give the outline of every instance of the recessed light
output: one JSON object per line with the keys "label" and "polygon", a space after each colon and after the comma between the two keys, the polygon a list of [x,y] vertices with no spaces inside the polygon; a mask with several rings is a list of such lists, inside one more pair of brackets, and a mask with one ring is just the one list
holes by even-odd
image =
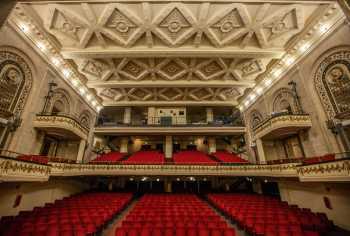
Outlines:
{"label": "recessed light", "polygon": [[248,100],[244,102],[244,105],[247,106],[249,105],[249,101]]}
{"label": "recessed light", "polygon": [[260,87],[256,88],[257,95],[258,93],[259,95],[262,93],[263,89]]}
{"label": "recessed light", "polygon": [[68,69],[64,69],[62,72],[65,77],[68,78],[69,78],[69,77],[71,73],[72,72]]}
{"label": "recessed light", "polygon": [[30,29],[29,28],[27,24],[23,23],[22,22],[19,26],[19,27],[24,33],[28,33]]}
{"label": "recessed light", "polygon": [[321,24],[319,28],[320,33],[322,33],[322,34],[328,31],[329,27],[329,25],[327,24]]}
{"label": "recessed light", "polygon": [[54,58],[51,59],[52,63],[56,66],[59,66],[60,64],[60,60],[59,59],[54,57]]}
{"label": "recessed light", "polygon": [[96,101],[92,101],[92,105],[94,106],[98,103]]}
{"label": "recessed light", "polygon": [[275,70],[273,74],[274,74],[275,77],[279,77],[282,73],[282,70],[280,69],[276,70]]}
{"label": "recessed light", "polygon": [[45,51],[46,50],[46,46],[43,42],[39,42],[38,41],[37,46],[40,50]]}
{"label": "recessed light", "polygon": [[267,79],[265,82],[266,87],[267,86],[271,85],[272,81],[271,79]]}
{"label": "recessed light", "polygon": [[304,51],[308,50],[309,46],[310,48],[310,43],[304,43],[304,44],[300,46],[300,51],[302,52],[306,52]]}
{"label": "recessed light", "polygon": [[82,94],[80,95],[84,95],[86,92],[86,91],[84,87],[81,87],[79,90],[79,92]]}
{"label": "recessed light", "polygon": [[284,60],[285,64],[288,66],[292,64],[293,64],[293,63],[295,60],[296,59],[292,56],[287,56]]}
{"label": "recessed light", "polygon": [[73,85],[74,86],[76,87],[76,85],[77,87],[79,83],[77,79],[72,79],[71,82]]}

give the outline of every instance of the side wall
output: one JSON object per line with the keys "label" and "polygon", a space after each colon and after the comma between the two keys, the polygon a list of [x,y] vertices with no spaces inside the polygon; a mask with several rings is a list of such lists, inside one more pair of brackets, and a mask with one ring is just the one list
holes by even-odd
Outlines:
{"label": "side wall", "polygon": [[[64,93],[68,95],[69,110],[69,114],[79,118],[83,114],[89,114],[90,122],[90,131],[87,150],[89,150],[92,143],[93,135],[93,128],[96,118],[96,114],[68,84],[52,69],[31,46],[7,23],[0,30],[0,36],[1,40],[0,45],[0,50],[9,50],[15,53],[20,52],[19,56],[24,57],[31,68],[32,72],[33,82],[32,87],[29,93],[28,99],[25,104],[21,118],[22,120],[21,126],[15,132],[11,134],[7,141],[5,148],[12,151],[29,154],[38,154],[42,145],[43,137],[42,133],[33,127],[33,121],[38,113],[42,112],[45,97],[48,91],[48,82],[53,81],[58,85],[55,89],[66,92]],[[77,147],[75,151],[77,153]],[[88,156],[88,151],[86,153]]]}
{"label": "side wall", "polygon": [[[298,182],[287,181],[283,182],[279,182],[279,188],[282,201],[286,201],[290,204],[295,204],[301,207],[306,208],[310,208],[314,212],[321,212],[326,213],[329,219],[333,221],[336,225],[348,230],[350,230],[350,191],[349,184],[325,183],[304,183]],[[327,208],[324,202],[324,197],[326,197],[329,199],[332,209]]]}
{"label": "side wall", "polygon": [[[0,216],[13,215],[17,215],[21,211],[30,210],[38,206],[43,206],[47,203],[51,203],[58,199],[72,195],[83,191],[88,189],[88,186],[79,181],[73,180],[50,180],[49,182],[39,183],[0,183]],[[22,195],[20,205],[14,208],[14,204],[17,196]]]}
{"label": "side wall", "polygon": [[[278,91],[282,88],[292,88],[287,84],[291,81],[295,81],[297,85],[297,90],[301,100],[301,104],[305,113],[310,114],[312,121],[312,128],[307,132],[300,134],[301,141],[304,148],[306,157],[323,155],[329,153],[335,153],[344,151],[339,139],[328,129],[326,124],[327,118],[325,111],[315,87],[314,80],[314,72],[318,64],[316,63],[319,58],[332,48],[337,48],[343,46],[350,48],[349,40],[350,34],[350,26],[343,24],[338,28],[332,34],[314,49],[302,60],[296,65],[253,104],[249,108],[244,111],[244,115],[245,123],[248,128],[248,132],[246,136],[248,148],[251,155],[255,155],[251,147],[255,141],[252,129],[252,118],[253,113],[257,112],[261,114],[263,119],[270,115],[273,111],[273,103],[276,97]],[[265,151],[266,159],[271,160],[276,159],[277,152],[272,152],[275,154],[271,156],[271,147],[275,145],[270,143]]]}

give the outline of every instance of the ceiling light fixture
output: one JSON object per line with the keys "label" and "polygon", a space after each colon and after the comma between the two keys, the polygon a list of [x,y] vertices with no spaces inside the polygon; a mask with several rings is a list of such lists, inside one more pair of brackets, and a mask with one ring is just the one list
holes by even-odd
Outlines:
{"label": "ceiling light fixture", "polygon": [[54,58],[51,59],[52,63],[56,66],[59,66],[60,64],[60,60],[59,59],[54,57]]}
{"label": "ceiling light fixture", "polygon": [[306,52],[311,45],[309,45],[311,44],[307,42],[303,44],[302,44],[299,49],[300,49],[301,52]]}
{"label": "ceiling light fixture", "polygon": [[22,22],[19,26],[19,27],[24,33],[28,33],[30,29],[29,28],[27,24],[23,23]]}
{"label": "ceiling light fixture", "polygon": [[92,101],[92,105],[94,106],[98,103],[95,101],[96,100]]}
{"label": "ceiling light fixture", "polygon": [[37,46],[40,50],[45,51],[47,49],[46,45],[42,42],[38,42],[37,45]]}
{"label": "ceiling light fixture", "polygon": [[295,59],[293,56],[288,56],[284,59],[284,63],[288,66],[289,66],[294,63]]}
{"label": "ceiling light fixture", "polygon": [[79,92],[82,94],[80,95],[84,95],[86,92],[84,87],[81,87],[79,90]]}
{"label": "ceiling light fixture", "polygon": [[62,72],[65,77],[68,78],[69,78],[70,74],[71,76],[71,71],[68,69],[64,69]]}
{"label": "ceiling light fixture", "polygon": [[260,95],[261,95],[263,90],[262,87],[258,87],[257,89],[256,87],[256,93]]}
{"label": "ceiling light fixture", "polygon": [[319,28],[320,33],[322,34],[328,31],[329,27],[329,25],[327,24],[321,24]]}

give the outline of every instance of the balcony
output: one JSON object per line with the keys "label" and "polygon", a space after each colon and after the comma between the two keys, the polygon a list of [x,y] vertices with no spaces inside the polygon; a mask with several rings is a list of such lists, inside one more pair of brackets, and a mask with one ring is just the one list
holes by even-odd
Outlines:
{"label": "balcony", "polygon": [[39,163],[28,160],[22,160],[17,157],[23,154],[21,154],[8,151],[4,150],[0,150],[0,182],[5,181],[5,182],[20,181],[48,181],[50,174],[52,168],[48,165],[43,163]]}
{"label": "balcony", "polygon": [[209,123],[201,120],[193,120],[181,118],[163,117],[152,117],[148,120],[144,119],[139,122],[134,122],[127,124],[120,122],[102,121],[100,120],[97,124],[95,128],[95,133],[105,135],[118,133],[119,134],[129,135],[142,134],[153,134],[157,135],[168,134],[184,134],[184,135],[188,134],[192,135],[197,134],[213,134],[220,135],[241,134],[245,133],[246,129],[241,120],[233,122],[229,121],[218,120]]}
{"label": "balcony", "polygon": [[273,139],[285,137],[295,134],[302,130],[310,128],[312,124],[310,115],[306,114],[287,114],[283,113],[281,114],[274,115],[263,121],[255,127],[253,129],[256,139],[260,138],[269,139]]}
{"label": "balcony", "polygon": [[76,139],[88,139],[89,128],[81,125],[77,118],[69,114],[57,113],[59,114],[47,113],[41,113],[36,115],[34,122],[34,127],[40,130],[44,130],[46,133],[67,138]]}

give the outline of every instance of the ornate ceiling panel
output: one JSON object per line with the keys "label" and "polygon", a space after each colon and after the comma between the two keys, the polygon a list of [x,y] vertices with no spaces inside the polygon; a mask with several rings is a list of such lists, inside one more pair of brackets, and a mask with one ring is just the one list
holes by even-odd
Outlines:
{"label": "ornate ceiling panel", "polygon": [[81,48],[79,49],[110,48],[168,48],[191,47],[214,48],[246,48],[251,47],[256,49],[277,48],[283,48],[288,40],[302,30],[307,19],[317,8],[317,4],[308,4],[303,6],[299,4],[263,3],[246,3],[212,2],[173,3],[159,2],[135,2],[133,3],[92,3],[48,4],[35,4],[31,5],[35,12],[42,20],[47,31],[54,35],[62,45],[64,49]]}
{"label": "ornate ceiling panel", "polygon": [[221,101],[234,102],[241,92],[237,89],[231,88],[195,88],[191,87],[185,88],[177,88],[171,87],[173,88],[112,88],[102,89],[99,91],[99,95],[110,101],[116,101],[114,102],[123,101],[141,101],[145,102],[164,101],[172,102],[181,101],[201,102],[212,101]]}
{"label": "ornate ceiling panel", "polygon": [[170,81],[180,81],[178,80],[194,81],[198,80],[203,81],[217,80],[221,81],[225,80],[242,81],[254,81],[256,75],[264,71],[268,60],[261,59],[213,58],[121,58],[115,58],[113,59],[76,59],[80,72],[84,74],[90,81],[115,81],[113,80],[122,81],[130,80],[133,81],[141,81],[148,80],[157,81],[161,80]]}
{"label": "ornate ceiling panel", "polygon": [[68,2],[22,3],[23,12],[36,22],[49,38],[56,43],[61,54],[67,59],[72,59],[81,74],[87,78],[87,86],[96,90],[106,104],[118,105],[127,102],[157,103],[162,102],[204,103],[204,102],[237,104],[237,99],[244,93],[245,89],[253,87],[257,80],[257,76],[264,72],[272,60],[280,58],[289,48],[290,44],[307,31],[317,19],[321,17],[329,3],[311,2],[292,2],[261,1],[251,2],[207,1],[124,1],[120,2],[106,1],[86,2],[77,0]]}

